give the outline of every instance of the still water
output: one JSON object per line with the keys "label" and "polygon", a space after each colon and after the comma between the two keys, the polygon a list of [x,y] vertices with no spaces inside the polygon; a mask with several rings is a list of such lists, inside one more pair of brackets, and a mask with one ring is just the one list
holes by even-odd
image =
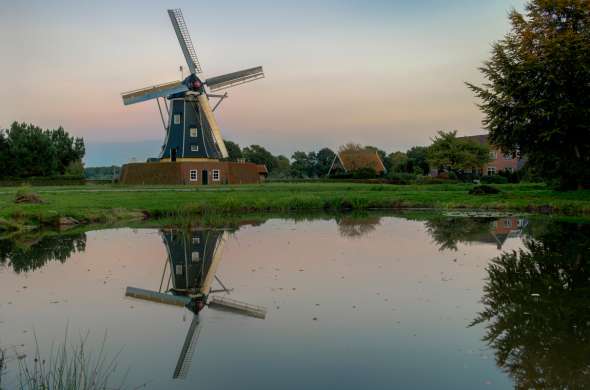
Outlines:
{"label": "still water", "polygon": [[[15,388],[18,359],[33,359],[37,340],[42,355],[64,340],[67,328],[67,343],[75,344],[81,337],[87,337],[86,350],[98,350],[106,333],[106,353],[117,356],[116,384],[124,375],[128,389],[144,384],[151,389],[393,389],[443,389],[580,388],[590,386],[590,226],[526,217],[483,218],[406,216],[352,215],[332,218],[247,221],[231,229],[157,228],[124,228],[0,240],[0,345],[7,353],[1,388]],[[202,289],[204,284],[212,289],[210,296],[223,296],[267,308],[265,319],[204,305],[190,309],[125,296],[127,287],[181,294]]]}

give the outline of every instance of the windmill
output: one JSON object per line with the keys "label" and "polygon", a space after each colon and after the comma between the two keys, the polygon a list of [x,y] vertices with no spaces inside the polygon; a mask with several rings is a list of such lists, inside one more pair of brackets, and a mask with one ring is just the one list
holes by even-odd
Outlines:
{"label": "windmill", "polygon": [[[174,81],[151,86],[137,90],[126,92],[122,94],[124,104],[128,105],[154,99],[156,100],[166,133],[164,143],[159,157],[160,161],[168,161],[206,159],[219,159],[228,157],[228,153],[215,117],[213,113],[222,101],[228,97],[227,93],[219,95],[210,93],[222,90],[259,79],[264,77],[263,68],[259,66],[223,75],[204,79],[200,76],[203,72],[182,13],[180,9],[167,10],[191,75],[182,80]],[[209,98],[218,98],[215,107],[210,107]],[[167,118],[163,114],[160,98],[164,102]],[[171,101],[169,106],[166,101]]]}
{"label": "windmill", "polygon": [[[227,297],[213,294],[222,293],[230,294],[231,290],[225,287],[216,273],[221,259],[224,242],[227,238],[227,231],[221,230],[201,230],[181,231],[173,229],[163,229],[161,234],[167,250],[167,256],[158,292],[132,287],[127,287],[126,296],[164,304],[187,307],[193,314],[172,378],[185,378],[191,363],[198,339],[202,328],[202,324],[199,319],[199,312],[206,307],[213,309],[219,309],[257,318],[265,319],[266,309],[262,307],[241,302]],[[220,285],[222,289],[212,289],[214,280]],[[164,282],[167,278],[166,287]]]}

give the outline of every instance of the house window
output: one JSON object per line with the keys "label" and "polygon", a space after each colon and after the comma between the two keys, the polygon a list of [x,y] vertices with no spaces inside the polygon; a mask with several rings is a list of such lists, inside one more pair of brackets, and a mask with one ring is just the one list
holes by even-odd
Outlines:
{"label": "house window", "polygon": [[190,178],[190,181],[197,181],[198,177],[197,172],[197,170],[190,170],[190,175],[189,173],[190,177],[189,175]]}
{"label": "house window", "polygon": [[194,138],[198,136],[197,128],[193,128],[195,127],[191,128],[190,129],[190,137],[193,137]]}
{"label": "house window", "polygon": [[174,124],[176,125],[181,124],[181,115],[179,114],[175,114],[173,117]]}
{"label": "house window", "polygon": [[183,273],[183,266],[181,265],[176,265],[175,267],[175,271],[176,275],[182,275]]}
{"label": "house window", "polygon": [[196,251],[191,253],[191,258],[192,262],[199,262],[200,260],[200,256],[199,252]]}
{"label": "house window", "polygon": [[198,145],[191,145],[191,151],[195,152],[199,150]]}
{"label": "house window", "polygon": [[514,170],[513,167],[507,167],[506,170],[507,171],[511,173],[513,173]]}
{"label": "house window", "polygon": [[495,151],[490,151],[489,154],[490,159],[495,160],[497,157],[497,152]]}
{"label": "house window", "polygon": [[216,169],[212,170],[212,180],[215,181],[219,181],[220,179],[220,171],[219,169]]}
{"label": "house window", "polygon": [[192,239],[192,243],[195,244],[200,244],[200,237],[193,237]]}
{"label": "house window", "polygon": [[513,227],[512,226],[512,220],[510,219],[505,219],[504,222],[504,227],[509,228]]}
{"label": "house window", "polygon": [[488,167],[487,170],[487,175],[492,176],[496,174],[496,167]]}
{"label": "house window", "polygon": [[510,154],[504,154],[503,157],[504,160],[512,160],[512,155]]}

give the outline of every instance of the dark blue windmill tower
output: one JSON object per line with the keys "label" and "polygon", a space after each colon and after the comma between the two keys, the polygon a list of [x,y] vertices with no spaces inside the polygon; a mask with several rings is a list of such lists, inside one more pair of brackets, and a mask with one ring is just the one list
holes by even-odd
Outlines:
{"label": "dark blue windmill tower", "polygon": [[[256,67],[220,76],[204,79],[197,75],[202,73],[202,69],[193,46],[187,27],[180,9],[168,10],[173,27],[190,71],[190,75],[183,80],[160,84],[122,94],[124,104],[129,105],[149,100],[156,99],[163,124],[166,130],[165,140],[159,157],[161,161],[184,161],[227,158],[228,154],[213,112],[227,96],[227,92],[221,95],[210,94],[207,90],[214,92],[259,79],[264,77],[263,67]],[[162,98],[167,112],[167,119],[163,113],[159,98]],[[219,99],[212,109],[209,103],[210,98]]]}

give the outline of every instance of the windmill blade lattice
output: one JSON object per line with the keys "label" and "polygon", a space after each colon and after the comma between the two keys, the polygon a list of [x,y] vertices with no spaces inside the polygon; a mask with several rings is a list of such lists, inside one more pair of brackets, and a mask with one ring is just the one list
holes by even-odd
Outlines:
{"label": "windmill blade lattice", "polygon": [[186,60],[188,66],[192,74],[202,73],[202,69],[195,50],[186,24],[181,9],[175,9],[171,10],[167,10],[172,23],[180,45]]}

